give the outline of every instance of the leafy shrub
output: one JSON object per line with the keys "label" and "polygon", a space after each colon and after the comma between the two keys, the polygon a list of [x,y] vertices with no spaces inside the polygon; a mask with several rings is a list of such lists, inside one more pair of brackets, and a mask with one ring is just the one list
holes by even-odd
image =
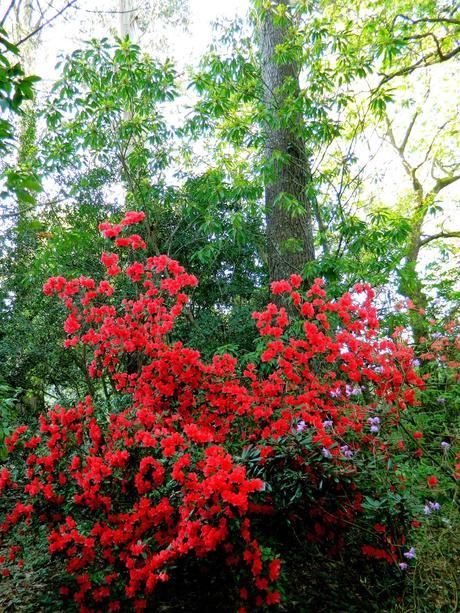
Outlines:
{"label": "leafy shrub", "polygon": [[[424,384],[402,330],[390,338],[379,338],[379,325],[371,288],[364,284],[330,302],[319,278],[307,292],[301,289],[302,279],[298,276],[271,284],[277,303],[253,315],[264,343],[259,366],[249,362],[241,373],[236,359],[224,353],[204,363],[198,351],[170,340],[174,325],[189,300],[183,290],[194,287],[198,281],[167,255],[132,259],[147,246],[140,235],[124,233],[130,225],[143,222],[144,213],[129,212],[118,224],[102,223],[99,229],[122,251],[101,254],[107,277],[98,282],[84,276],[74,279],[50,278],[44,287],[45,295],[58,294],[68,312],[64,325],[68,348],[89,357],[88,375],[106,388],[107,406],[97,406],[89,396],[70,409],[57,405],[41,417],[38,432],[21,426],[6,441],[11,456],[0,474],[0,486],[5,510],[0,533],[20,542],[28,532],[46,544],[50,556],[66,562],[60,592],[65,607],[78,606],[81,611],[144,610],[164,583],[174,579],[175,569],[197,559],[215,559],[230,567],[237,583],[240,611],[280,603],[284,575],[273,528],[278,517],[301,527],[303,539],[333,556],[343,548],[351,532],[356,553],[386,562],[400,576],[416,554],[407,539],[412,517],[405,487],[394,458],[400,424]],[[13,545],[2,572],[6,577],[17,560],[24,564],[20,545]]]}

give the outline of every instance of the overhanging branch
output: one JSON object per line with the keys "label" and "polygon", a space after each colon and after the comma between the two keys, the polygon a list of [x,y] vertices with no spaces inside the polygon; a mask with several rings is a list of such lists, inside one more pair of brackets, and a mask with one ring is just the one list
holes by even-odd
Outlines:
{"label": "overhanging branch", "polygon": [[404,76],[411,73],[420,68],[427,67],[447,61],[451,59],[460,53],[460,46],[453,48],[449,53],[443,53],[440,57],[438,51],[427,54],[411,65],[400,69],[384,76],[374,90],[374,93],[379,90],[382,86],[398,76]]}
{"label": "overhanging branch", "polygon": [[432,191],[433,191],[433,193],[437,194],[442,190],[450,185],[460,179],[460,175],[451,175],[453,176],[449,176],[437,179],[436,184]]}
{"label": "overhanging branch", "polygon": [[442,231],[433,235],[425,237],[426,238],[421,239],[419,244],[421,248],[422,247],[435,240],[443,238],[447,239],[452,238],[460,238],[460,231],[454,231],[446,232]]}

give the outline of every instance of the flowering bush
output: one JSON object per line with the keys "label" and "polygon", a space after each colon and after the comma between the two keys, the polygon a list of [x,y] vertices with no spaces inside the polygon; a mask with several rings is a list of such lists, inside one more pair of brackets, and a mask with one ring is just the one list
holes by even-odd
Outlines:
{"label": "flowering bush", "polygon": [[[343,534],[367,508],[374,512],[380,503],[369,495],[369,463],[382,462],[391,493],[399,484],[391,460],[391,436],[407,406],[417,404],[416,393],[425,383],[414,369],[413,352],[400,336],[381,338],[371,287],[360,284],[337,300],[329,301],[320,278],[305,292],[299,275],[272,284],[272,292],[292,302],[292,309],[270,304],[253,318],[265,343],[261,369],[251,363],[241,372],[235,358],[221,354],[206,364],[197,351],[171,340],[175,322],[187,304],[186,288],[193,288],[198,281],[168,256],[132,258],[147,247],[139,234],[129,234],[129,226],[143,222],[144,213],[129,212],[119,224],[103,223],[99,228],[122,252],[101,254],[106,276],[99,282],[83,276],[76,279],[50,278],[43,288],[46,295],[58,295],[68,312],[64,325],[67,346],[90,356],[89,376],[112,386],[112,397],[125,398],[124,409],[103,413],[89,396],[72,408],[57,406],[41,417],[37,433],[20,426],[6,442],[11,457],[0,473],[0,490],[7,508],[0,526],[1,536],[41,528],[35,533],[46,538],[49,555],[63,558],[68,575],[60,590],[63,599],[70,598],[84,611],[145,610],[159,584],[169,581],[180,558],[204,558],[217,550],[238,578],[241,611],[280,602],[278,583],[283,563],[264,541],[261,517],[286,511],[303,522],[307,540],[323,545],[333,554],[344,542]],[[377,523],[361,542],[362,553],[403,569],[411,558],[405,544],[404,521],[391,526]],[[17,545],[3,569],[4,575],[19,556]]]}

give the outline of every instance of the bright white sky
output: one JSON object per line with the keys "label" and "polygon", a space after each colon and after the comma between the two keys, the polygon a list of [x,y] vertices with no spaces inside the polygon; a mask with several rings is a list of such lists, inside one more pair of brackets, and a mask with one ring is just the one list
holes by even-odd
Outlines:
{"label": "bright white sky", "polygon": [[217,19],[222,18],[231,18],[237,15],[241,17],[245,15],[249,8],[249,0],[190,0],[191,14],[191,28],[193,46],[197,48],[207,41],[210,41],[212,33],[211,27],[211,23]]}
{"label": "bright white sky", "polygon": [[[82,40],[110,35],[108,24],[103,22],[101,17],[85,11],[94,11],[96,5],[98,10],[109,11],[118,11],[119,0],[98,0],[96,4],[93,0],[80,0],[77,4],[79,10],[69,9],[64,18],[58,18],[54,24],[43,31],[42,42],[36,61],[35,71],[46,80],[55,78],[57,74],[54,70],[54,65],[59,54],[69,52],[78,47]],[[211,42],[213,34],[212,23],[218,20],[244,16],[249,8],[250,0],[189,0],[190,11],[188,31],[172,28],[159,32],[155,30],[155,35],[165,37],[169,44],[166,50],[160,44],[160,51],[173,57],[179,65],[194,63],[203,53]],[[114,27],[118,27],[118,15],[107,16]],[[136,0],[132,0],[132,7],[136,6]]]}

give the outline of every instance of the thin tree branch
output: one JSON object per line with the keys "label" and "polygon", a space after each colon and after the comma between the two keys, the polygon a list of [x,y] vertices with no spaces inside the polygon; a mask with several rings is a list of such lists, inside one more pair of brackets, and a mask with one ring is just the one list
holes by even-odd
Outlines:
{"label": "thin tree branch", "polygon": [[437,131],[434,135],[428,148],[427,149],[425,156],[422,162],[415,167],[415,171],[416,171],[422,167],[428,160],[430,154],[438,137],[444,129],[452,120],[449,120],[439,127]]}
{"label": "thin tree branch", "polygon": [[411,133],[417,118],[419,114],[419,111],[416,111],[409,124],[405,134],[402,142],[399,148],[402,153],[403,153],[405,149]]}
{"label": "thin tree branch", "polygon": [[409,21],[412,25],[416,25],[422,23],[447,23],[456,25],[460,25],[460,19],[446,18],[441,17],[435,18],[422,18],[414,20],[407,16],[402,14],[398,14],[393,18],[392,29],[393,29],[395,25],[398,18],[404,19],[405,21]]}
{"label": "thin tree branch", "polygon": [[419,59],[418,61],[411,65],[400,69],[384,76],[379,83],[373,90],[374,93],[378,91],[382,86],[398,76],[404,76],[413,72],[422,67],[428,67],[438,63],[442,63],[451,59],[460,53],[460,46],[453,48],[450,52],[440,56],[437,51],[428,54]]}
{"label": "thin tree branch", "polygon": [[134,8],[126,10],[94,10],[86,9],[76,6],[75,9],[83,12],[97,14],[126,14],[136,12],[140,10],[141,10],[141,6]]}
{"label": "thin tree branch", "polygon": [[14,6],[16,0],[11,0],[11,1],[0,23],[0,27],[4,27],[3,26],[11,10]]}
{"label": "thin tree branch", "polygon": [[409,41],[422,40],[426,38],[432,38],[436,46],[439,57],[442,59],[444,58],[444,53],[441,47],[441,43],[437,37],[431,32],[426,32],[426,33],[410,36],[404,37],[400,40]]}
{"label": "thin tree branch", "polygon": [[51,23],[58,17],[68,9],[74,5],[78,0],[70,0],[65,6],[58,11],[51,17],[36,28],[26,36],[14,44],[17,46],[21,45],[35,35],[44,28]]}
{"label": "thin tree branch", "polygon": [[454,176],[450,176],[442,178],[438,178],[435,186],[432,191],[434,194],[438,194],[439,192],[453,183],[460,179],[460,175],[452,175]]}
{"label": "thin tree branch", "polygon": [[[387,126],[387,132],[390,144],[391,144],[398,154],[405,170],[411,181],[414,190],[418,196],[421,203],[424,198],[424,192],[422,184],[416,175],[417,168],[411,166],[404,154],[404,149],[400,146],[397,145],[389,117],[385,113],[385,119]],[[409,134],[412,127],[410,127]]]}
{"label": "thin tree branch", "polygon": [[420,240],[419,244],[421,248],[422,247],[431,242],[438,239],[443,238],[460,238],[460,231],[452,231],[446,232],[442,231],[440,232],[430,236],[428,236]]}

